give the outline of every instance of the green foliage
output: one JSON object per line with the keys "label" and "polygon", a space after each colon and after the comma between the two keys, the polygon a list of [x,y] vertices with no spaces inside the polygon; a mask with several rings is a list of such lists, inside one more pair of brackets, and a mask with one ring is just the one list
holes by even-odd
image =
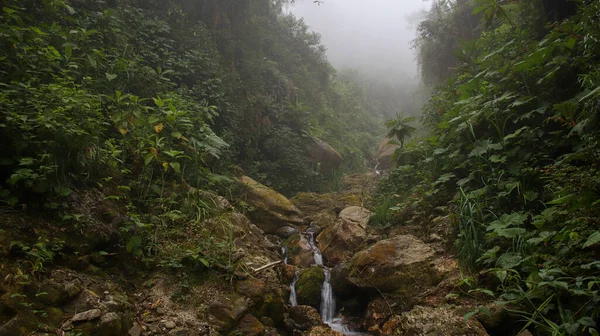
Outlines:
{"label": "green foliage", "polygon": [[412,122],[416,119],[413,117],[406,117],[399,114],[395,119],[388,120],[385,124],[388,129],[387,137],[391,139],[396,138],[400,143],[400,147],[403,148],[404,146],[405,139],[409,137],[416,131],[415,127],[408,124]]}
{"label": "green foliage", "polygon": [[[496,276],[499,287],[484,288],[518,317],[515,323],[543,335],[595,335],[597,328],[600,274],[597,259],[599,237],[597,224],[600,220],[600,185],[598,128],[599,62],[598,58],[600,33],[597,14],[600,8],[596,2],[581,2],[577,15],[548,27],[541,26],[535,17],[546,17],[541,2],[515,1],[506,2],[480,1],[473,18],[483,14],[484,25],[481,36],[459,46],[460,64],[431,98],[424,110],[424,122],[429,126],[431,137],[409,146],[399,159],[402,165],[391,172],[381,183],[380,190],[388,194],[402,195],[401,213],[419,217],[418,211],[414,211],[415,195],[421,196],[418,208],[425,212],[440,203],[453,202],[458,219],[456,251],[463,265]],[[455,43],[441,31],[431,31],[431,41]],[[447,17],[460,16],[460,8],[448,8]]]}

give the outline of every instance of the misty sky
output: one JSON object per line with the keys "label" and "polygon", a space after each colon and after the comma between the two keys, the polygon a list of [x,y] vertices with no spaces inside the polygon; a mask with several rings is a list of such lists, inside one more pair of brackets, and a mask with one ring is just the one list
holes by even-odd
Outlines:
{"label": "misty sky", "polygon": [[384,73],[388,72],[404,73],[414,79],[417,73],[414,51],[410,49],[410,42],[415,38],[415,28],[408,18],[427,8],[429,4],[423,0],[324,0],[324,4],[318,5],[314,4],[312,0],[299,0],[287,9],[299,17],[303,17],[308,25],[322,36],[322,42],[327,48],[330,61],[337,67],[357,67],[370,72]]}

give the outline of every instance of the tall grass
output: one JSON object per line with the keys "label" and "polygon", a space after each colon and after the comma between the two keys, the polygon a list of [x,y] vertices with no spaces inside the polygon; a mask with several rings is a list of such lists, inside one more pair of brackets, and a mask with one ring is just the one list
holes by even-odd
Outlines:
{"label": "tall grass", "polygon": [[461,262],[470,268],[474,268],[477,260],[483,253],[483,247],[482,236],[484,231],[482,222],[483,216],[481,203],[465,194],[464,190],[460,188],[461,195],[457,212],[459,219],[459,227],[458,238],[456,245],[458,252],[458,257]]}

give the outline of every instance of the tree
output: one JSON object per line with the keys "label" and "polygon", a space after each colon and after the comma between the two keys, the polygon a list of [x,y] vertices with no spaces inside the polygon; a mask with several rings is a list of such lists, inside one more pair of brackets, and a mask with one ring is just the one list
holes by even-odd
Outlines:
{"label": "tree", "polygon": [[396,137],[400,143],[400,147],[403,148],[405,139],[411,135],[416,131],[415,127],[409,124],[416,119],[413,117],[406,117],[399,113],[398,112],[396,119],[388,120],[385,124],[388,129],[387,137],[390,138]]}

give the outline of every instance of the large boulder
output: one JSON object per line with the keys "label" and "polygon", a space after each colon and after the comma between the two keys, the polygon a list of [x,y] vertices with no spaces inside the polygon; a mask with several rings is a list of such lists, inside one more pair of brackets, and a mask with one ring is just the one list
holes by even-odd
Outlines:
{"label": "large boulder", "polygon": [[360,287],[374,289],[384,292],[394,292],[410,301],[416,293],[421,292],[429,286],[439,283],[442,276],[441,272],[435,263],[434,252],[432,248],[414,236],[408,235],[402,235],[388,239],[382,240],[367,249],[355,254],[350,263],[351,270],[349,276],[351,282]]}
{"label": "large boulder", "polygon": [[392,158],[394,153],[400,146],[396,144],[390,143],[390,139],[386,137],[379,143],[378,150],[378,160],[377,158],[378,163],[377,170],[386,170],[392,168],[395,164]]}
{"label": "large boulder", "polygon": [[282,244],[285,249],[288,264],[298,266],[304,267],[308,267],[315,263],[314,257],[314,253],[308,241],[300,234],[295,234],[282,243]]}
{"label": "large boulder", "polygon": [[393,336],[419,336],[450,335],[473,336],[486,336],[488,335],[484,328],[476,319],[472,318],[465,322],[463,316],[451,307],[448,306],[434,307],[415,306],[413,309],[400,315],[396,315],[386,322],[381,329],[380,335]]}
{"label": "large boulder", "polygon": [[334,225],[331,225],[321,232],[317,238],[318,245],[325,259],[332,264],[337,264],[349,260],[354,253],[363,243],[367,237],[366,228],[371,212],[364,208],[356,206],[351,206],[341,211],[337,220]]}
{"label": "large boulder", "polygon": [[323,173],[329,173],[333,170],[339,167],[340,163],[342,162],[343,158],[335,149],[328,144],[322,140],[315,137],[310,137],[306,146],[306,152],[309,159],[312,164],[318,163],[320,166],[320,171]]}
{"label": "large boulder", "polygon": [[255,222],[257,226],[267,233],[275,233],[281,227],[287,225],[302,225],[304,222],[302,212],[287,198],[278,192],[259,183],[247,176],[243,176],[238,179],[245,192],[245,201],[254,208],[249,214],[250,218]]}
{"label": "large boulder", "polygon": [[308,305],[313,307],[319,309],[321,301],[321,292],[323,281],[325,280],[325,276],[323,268],[318,266],[314,266],[303,270],[302,270],[299,275],[298,281],[296,283],[297,300],[299,305]]}

